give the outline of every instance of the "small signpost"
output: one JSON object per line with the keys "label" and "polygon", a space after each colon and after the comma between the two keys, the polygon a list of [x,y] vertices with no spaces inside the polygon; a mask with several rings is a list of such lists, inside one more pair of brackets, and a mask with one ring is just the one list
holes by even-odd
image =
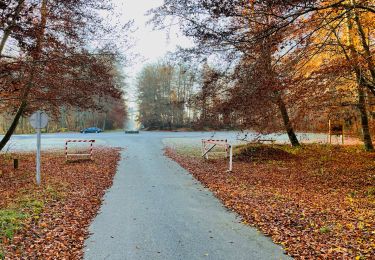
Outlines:
{"label": "small signpost", "polygon": [[29,121],[31,125],[35,130],[36,128],[37,136],[37,146],[36,167],[36,179],[37,185],[40,185],[41,181],[40,165],[41,153],[41,129],[46,127],[48,123],[48,117],[46,113],[38,110],[38,111],[33,114],[30,118]]}
{"label": "small signpost", "polygon": [[334,123],[330,120],[329,119],[328,126],[329,127],[328,140],[329,144],[332,144],[332,137],[333,135],[337,136],[341,136],[341,142],[344,146],[344,127],[342,123]]}

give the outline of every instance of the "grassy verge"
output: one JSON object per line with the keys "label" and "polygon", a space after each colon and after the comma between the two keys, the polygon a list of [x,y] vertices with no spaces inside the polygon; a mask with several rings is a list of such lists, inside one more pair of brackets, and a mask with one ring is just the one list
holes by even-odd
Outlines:
{"label": "grassy verge", "polygon": [[214,159],[206,161],[200,158],[191,156],[195,153],[180,153],[181,149],[167,150],[167,154],[191,172],[196,178],[213,191],[225,206],[241,215],[244,223],[255,226],[265,234],[270,236],[274,242],[281,244],[289,255],[301,259],[314,259],[319,258],[338,259],[371,259],[375,252],[375,154],[362,151],[361,147],[353,146],[344,147],[312,144],[298,148],[282,145],[262,145],[240,146],[235,149],[234,170],[232,174],[226,173],[227,163],[226,159]]}
{"label": "grassy verge", "polygon": [[[35,154],[0,155],[0,200],[0,259],[55,259],[59,258],[74,259],[82,257],[84,240],[88,235],[88,226],[100,207],[102,197],[106,189],[111,186],[119,158],[119,151],[114,149],[104,149],[95,151],[102,159],[93,161],[78,161],[71,163],[66,163],[63,153],[47,153],[42,155],[42,186],[35,185]],[[11,158],[15,157],[19,158],[19,169],[14,170]]]}

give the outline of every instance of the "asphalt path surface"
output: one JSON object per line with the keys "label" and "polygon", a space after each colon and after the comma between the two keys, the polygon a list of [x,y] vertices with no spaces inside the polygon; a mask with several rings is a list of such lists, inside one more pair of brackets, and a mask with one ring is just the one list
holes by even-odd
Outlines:
{"label": "asphalt path surface", "polygon": [[[138,135],[126,135],[120,131],[116,133],[88,134],[58,134],[44,135],[42,143],[44,148],[62,149],[66,139],[97,139],[97,144],[119,147],[123,148],[121,161],[113,185],[106,194],[100,212],[94,220],[90,227],[91,236],[85,241],[85,259],[237,259],[288,259],[281,248],[255,229],[241,223],[240,218],[235,214],[225,209],[209,190],[205,188],[186,171],[177,164],[163,155],[163,140],[170,138],[188,143],[199,143],[202,138],[210,138],[212,133],[184,133],[142,132]],[[29,136],[15,136],[12,141],[14,150],[33,150],[34,136]],[[215,138],[223,138],[234,139],[235,133],[216,133]]]}
{"label": "asphalt path surface", "polygon": [[85,254],[85,259],[278,259],[285,258],[282,249],[274,244],[255,229],[243,225],[235,214],[227,211],[211,193],[190,176],[191,175],[177,164],[164,156],[162,139],[169,136],[174,137],[180,135],[182,139],[185,134],[151,133],[142,133],[138,135],[120,136],[116,143],[124,148],[123,157],[112,187],[106,195],[101,211],[90,227],[91,237],[86,241]]}

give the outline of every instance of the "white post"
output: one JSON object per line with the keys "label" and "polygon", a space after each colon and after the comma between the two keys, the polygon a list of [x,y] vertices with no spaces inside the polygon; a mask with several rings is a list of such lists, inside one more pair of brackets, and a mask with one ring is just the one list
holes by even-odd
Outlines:
{"label": "white post", "polygon": [[38,111],[37,114],[37,130],[36,128],[37,134],[37,148],[36,173],[36,179],[37,185],[40,185],[41,181],[40,165],[41,149],[41,111]]}
{"label": "white post", "polygon": [[232,163],[233,149],[232,145],[230,145],[230,151],[229,166],[229,172],[232,172]]}

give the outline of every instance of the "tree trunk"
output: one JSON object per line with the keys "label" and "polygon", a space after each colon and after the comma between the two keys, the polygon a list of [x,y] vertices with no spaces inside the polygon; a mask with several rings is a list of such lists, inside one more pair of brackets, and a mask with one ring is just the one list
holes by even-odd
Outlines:
{"label": "tree trunk", "polygon": [[2,150],[10,139],[16,129],[20,119],[27,105],[26,101],[22,102],[18,109],[16,114],[13,120],[11,125],[8,129],[4,136],[0,142],[0,151]]}
{"label": "tree trunk", "polygon": [[[360,41],[362,45],[364,51],[364,55],[363,55],[366,60],[372,79],[372,90],[374,90],[375,88],[375,65],[373,59],[374,59],[369,46],[368,42],[370,42],[369,38],[367,38],[361,22],[360,19],[359,15],[357,11],[354,11],[354,20],[357,26],[357,29],[360,37]],[[356,1],[352,0],[352,4],[354,5]]]}
{"label": "tree trunk", "polygon": [[36,44],[35,52],[33,56],[33,64],[30,72],[30,76],[24,90],[21,98],[21,102],[19,106],[16,114],[13,120],[11,125],[0,142],[0,151],[3,149],[14,133],[16,129],[20,119],[24,112],[27,106],[28,98],[30,91],[34,85],[35,75],[37,72],[38,66],[37,62],[40,60],[43,43],[43,39],[45,31],[47,20],[47,0],[43,0],[41,8],[41,20],[39,28],[38,27],[39,32],[37,37]]}
{"label": "tree trunk", "polygon": [[363,138],[364,145],[366,151],[373,151],[374,147],[372,141],[371,135],[369,127],[369,123],[366,105],[365,92],[363,87],[359,85],[358,90],[358,108],[360,113],[361,119],[361,123]]}
{"label": "tree trunk", "polygon": [[[361,119],[361,123],[363,138],[364,145],[366,151],[373,151],[374,149],[372,142],[371,134],[369,128],[369,122],[367,113],[365,93],[364,88],[365,90],[366,83],[363,77],[357,52],[354,42],[352,34],[353,27],[352,20],[352,15],[349,11],[347,14],[346,21],[348,37],[348,44],[350,52],[350,58],[355,61],[353,68],[354,73],[356,77],[356,79],[358,86],[358,108],[360,113]],[[358,23],[359,28],[361,28],[360,23]],[[353,20],[356,20],[355,15]]]}
{"label": "tree trunk", "polygon": [[[279,90],[273,90],[271,94],[272,94],[271,99],[275,100],[280,112],[283,120],[284,126],[289,138],[290,142],[293,147],[301,146],[299,142],[292,126],[286,106],[284,101],[282,98],[282,92]],[[278,76],[273,67],[272,62],[273,61],[272,54],[272,42],[268,39],[264,39],[263,47],[263,51],[261,54],[261,59],[265,61],[265,67],[264,72],[269,75],[267,76],[273,79],[271,80],[275,86],[280,83],[277,81]]]}
{"label": "tree trunk", "polygon": [[291,123],[290,120],[286,106],[280,95],[281,94],[277,94],[277,104],[283,119],[284,126],[288,135],[290,142],[292,145],[292,146],[296,147],[300,146],[300,144],[295,133]]}

